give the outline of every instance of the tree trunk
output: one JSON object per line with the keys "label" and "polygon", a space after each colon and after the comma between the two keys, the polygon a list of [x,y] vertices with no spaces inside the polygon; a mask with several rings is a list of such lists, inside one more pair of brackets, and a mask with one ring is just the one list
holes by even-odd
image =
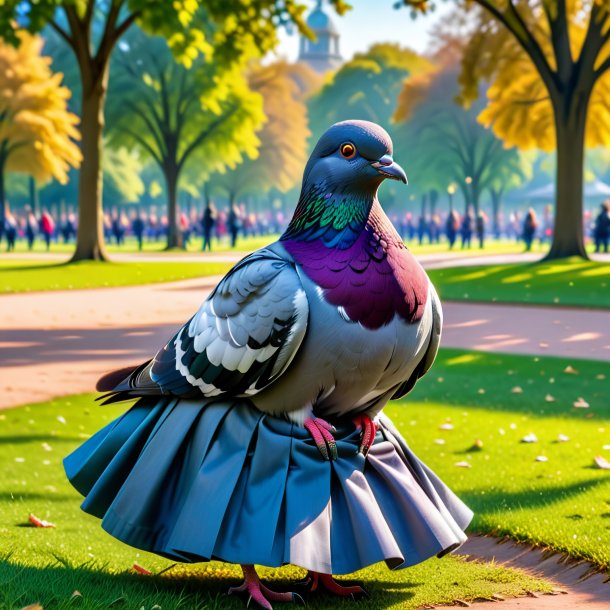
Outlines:
{"label": "tree trunk", "polygon": [[423,218],[424,217],[426,213],[426,209],[428,196],[427,194],[423,194],[421,198],[421,210],[420,214]]}
{"label": "tree trunk", "polygon": [[493,189],[490,192],[491,196],[492,206],[492,228],[494,236],[499,236],[500,232],[499,221],[500,208],[501,198],[501,193]]}
{"label": "tree trunk", "polygon": [[430,215],[433,217],[436,211],[436,206],[438,201],[438,197],[439,193],[435,190],[431,190],[429,194],[430,208]]}
{"label": "tree trunk", "polygon": [[179,208],[177,198],[178,171],[175,166],[165,168],[164,172],[166,183],[166,190],[168,201],[168,227],[167,244],[166,249],[179,248],[184,248],[183,239],[183,235],[180,227],[179,216]]}
{"label": "tree trunk", "polygon": [[556,192],[555,216],[552,245],[544,260],[551,260],[575,256],[588,259],[584,244],[583,223],[584,146],[585,131],[588,101],[588,96],[583,96],[578,99],[574,96],[571,112],[564,114],[558,104],[554,104],[556,132],[557,154]]}
{"label": "tree trunk", "polygon": [[103,223],[102,190],[103,179],[101,166],[102,160],[104,117],[104,107],[108,76],[107,64],[97,82],[88,91],[83,87],[81,118],[81,148],[83,157],[79,174],[79,216],[76,249],[71,261],[90,260],[107,260],[104,242]]}
{"label": "tree trunk", "polygon": [[37,218],[39,216],[40,210],[38,191],[35,178],[33,176],[29,176],[29,194],[30,206],[32,211]]}

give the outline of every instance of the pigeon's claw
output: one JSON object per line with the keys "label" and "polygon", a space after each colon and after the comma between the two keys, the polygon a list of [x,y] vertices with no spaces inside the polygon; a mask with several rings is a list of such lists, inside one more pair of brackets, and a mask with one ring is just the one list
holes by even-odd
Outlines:
{"label": "pigeon's claw", "polygon": [[331,574],[325,574],[312,571],[309,571],[304,580],[296,584],[303,586],[310,593],[322,592],[341,597],[351,597],[354,601],[370,597],[363,587],[358,585],[342,585],[335,581]]}
{"label": "pigeon's claw", "polygon": [[324,460],[336,460],[338,456],[336,442],[332,434],[336,430],[333,426],[323,419],[315,418],[308,418],[304,421],[303,425],[309,432]]}
{"label": "pigeon's claw", "polygon": [[247,607],[250,607],[252,600],[266,610],[273,610],[272,606],[270,602],[292,602],[304,605],[304,600],[299,594],[290,592],[277,592],[270,589],[261,582],[253,565],[241,565],[244,576],[244,583],[236,587],[231,587],[228,591],[229,595],[242,593],[248,594]]}
{"label": "pigeon's claw", "polygon": [[361,430],[361,440],[358,452],[366,456],[368,453],[375,440],[376,433],[379,427],[368,415],[362,414],[358,415],[352,420],[357,429]]}

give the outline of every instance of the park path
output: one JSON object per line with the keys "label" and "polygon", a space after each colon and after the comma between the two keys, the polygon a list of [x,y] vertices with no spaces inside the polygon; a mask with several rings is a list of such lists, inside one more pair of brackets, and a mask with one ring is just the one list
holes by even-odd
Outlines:
{"label": "park path", "polygon": [[[0,296],[0,409],[74,393],[91,391],[102,374],[112,369],[139,363],[152,356],[197,309],[221,276],[154,285],[7,295]],[[493,352],[562,356],[610,361],[609,312],[556,307],[531,307],[506,305],[445,302],[443,346]]]}

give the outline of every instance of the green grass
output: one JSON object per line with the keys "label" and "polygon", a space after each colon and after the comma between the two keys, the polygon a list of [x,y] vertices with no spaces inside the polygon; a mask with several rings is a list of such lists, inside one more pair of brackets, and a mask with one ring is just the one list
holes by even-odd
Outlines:
{"label": "green grass", "polygon": [[[509,536],[585,559],[605,568],[610,568],[610,472],[595,467],[594,456],[601,455],[610,461],[610,388],[607,363],[548,358],[484,354],[443,349],[429,375],[420,382],[407,401],[390,407],[388,412],[413,448],[475,511],[474,529],[483,532]],[[539,441],[530,444],[521,442],[522,437],[534,433]],[[589,408],[576,408],[573,404],[583,398]],[[471,450],[477,438],[484,444],[480,451]],[[438,427],[449,421],[454,427],[451,431]],[[457,462],[468,462],[472,468],[456,467]],[[570,438],[565,442],[557,442],[562,433]],[[536,461],[537,456],[545,456],[549,461]]]}
{"label": "green grass", "polygon": [[545,263],[473,266],[430,270],[428,273],[438,290],[441,298],[449,300],[541,304],[557,304],[567,306],[610,308],[610,264],[574,259],[567,259]]}
{"label": "green grass", "polygon": [[35,264],[25,261],[14,261],[3,259],[0,263],[0,294],[5,293],[92,288],[148,284],[174,281],[191,278],[220,275],[231,269],[232,263],[196,262],[175,263],[171,262],[116,263],[85,262],[58,264],[44,262]]}
{"label": "green grass", "polygon": [[[222,595],[229,585],[237,583],[239,568],[219,563],[175,566],[160,576],[146,577],[134,574],[130,568],[135,561],[156,573],[173,564],[165,559],[139,551],[122,544],[103,532],[98,520],[79,511],[80,497],[65,480],[60,460],[91,434],[122,412],[126,406],[101,407],[93,403],[94,395],[80,395],[0,412],[0,515],[0,594],[0,608],[8,610],[39,601],[45,608],[67,609],[122,608],[190,608],[198,609],[243,608],[242,602]],[[434,558],[415,567],[392,573],[381,563],[358,573],[353,577],[364,580],[372,600],[358,604],[359,608],[409,609],[428,604],[449,603],[456,599],[489,598],[492,594],[519,595],[528,590],[550,590],[550,585],[518,571],[508,570],[493,564],[481,564],[450,556],[439,560]],[[431,428],[416,445],[425,460],[437,461],[437,447],[426,442],[438,422],[429,405],[418,403],[407,407],[400,405],[392,409],[400,425],[413,437],[412,421],[418,412]],[[303,575],[303,570],[288,567],[280,570],[261,570],[264,577],[280,580],[280,585],[288,586],[288,581]],[[56,523],[57,529],[40,529],[26,526],[29,513]],[[323,609],[354,606],[332,599],[311,599],[309,607]],[[441,459],[438,469],[454,486],[461,484],[452,465]],[[71,597],[78,590],[83,597]],[[435,372],[444,371],[444,364]]]}

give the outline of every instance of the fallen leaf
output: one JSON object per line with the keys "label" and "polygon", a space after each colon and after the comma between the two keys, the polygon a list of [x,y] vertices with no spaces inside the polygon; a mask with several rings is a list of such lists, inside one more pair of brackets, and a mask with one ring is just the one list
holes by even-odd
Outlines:
{"label": "fallen leaf", "polygon": [[578,372],[575,368],[570,365],[567,365],[563,372],[567,374],[578,374]]}
{"label": "fallen leaf", "polygon": [[28,520],[29,522],[36,527],[43,528],[55,528],[56,525],[45,520],[40,519],[31,513],[30,512]]}
{"label": "fallen leaf", "polygon": [[472,466],[469,462],[465,461],[460,461],[453,464],[457,467],[464,468],[471,468]]}
{"label": "fallen leaf", "polygon": [[66,421],[64,417],[60,415],[56,418],[59,423],[66,424]]}
{"label": "fallen leaf", "polygon": [[516,394],[521,394],[523,393],[523,389],[519,386],[516,386],[511,389],[511,393]]}
{"label": "fallen leaf", "polygon": [[83,597],[81,592],[77,590],[75,590],[72,594],[70,599],[81,598]]}
{"label": "fallen leaf", "polygon": [[589,403],[584,400],[584,398],[580,397],[572,404],[576,408],[588,408],[590,407]]}
{"label": "fallen leaf", "polygon": [[439,445],[443,445],[445,444],[445,440],[443,439],[435,439],[435,444]]}
{"label": "fallen leaf", "polygon": [[546,402],[555,402],[555,397],[550,394],[546,394],[545,399]]}
{"label": "fallen leaf", "polygon": [[480,395],[484,395],[486,392],[487,391],[483,388],[479,388],[477,391],[478,394]]}
{"label": "fallen leaf", "polygon": [[43,449],[44,450],[48,452],[50,452],[52,451],[52,447],[47,443],[45,442],[41,445]]}
{"label": "fallen leaf", "polygon": [[597,380],[604,380],[606,379],[606,375],[604,374],[597,374],[596,377]]}
{"label": "fallen leaf", "polygon": [[134,563],[132,567],[133,570],[138,573],[144,575],[151,576],[152,572],[137,563]]}
{"label": "fallen leaf", "polygon": [[605,450],[610,450],[610,445],[603,445],[602,449]]}
{"label": "fallen leaf", "polygon": [[32,604],[22,608],[21,610],[44,610],[43,606],[38,603],[33,603],[35,604]]}
{"label": "fallen leaf", "polygon": [[535,458],[535,461],[540,462],[546,462],[548,461],[548,457],[541,455],[540,455]]}
{"label": "fallen leaf", "polygon": [[453,424],[447,422],[442,424],[439,427],[439,429],[444,430],[453,430],[454,428]]}
{"label": "fallen leaf", "polygon": [[522,443],[534,443],[538,441],[537,436],[533,433],[529,433],[528,435],[524,436],[521,440]]}
{"label": "fallen leaf", "polygon": [[483,441],[480,439],[475,439],[475,440],[472,445],[468,450],[469,452],[473,452],[480,451],[483,449]]}
{"label": "fallen leaf", "polygon": [[594,459],[595,464],[601,469],[610,470],[610,462],[607,460],[602,456],[596,456]]}
{"label": "fallen leaf", "polygon": [[570,440],[571,439],[567,436],[563,434],[559,434],[557,440],[559,442],[566,442]]}

